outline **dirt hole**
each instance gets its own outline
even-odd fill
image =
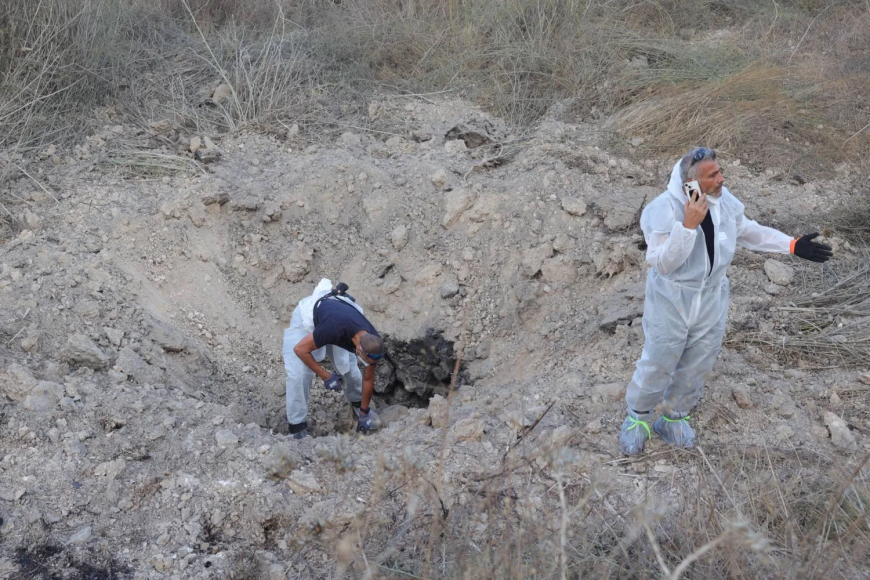
[[[387,348],[387,355],[383,363],[378,365],[375,389],[378,396],[389,404],[399,404],[411,407],[426,407],[431,397],[436,394],[444,396],[448,394],[452,376],[456,365],[455,342],[444,338],[442,331],[429,328],[422,337],[404,341],[388,336],[384,337]],[[467,372],[461,362],[457,379],[456,388],[460,387],[467,382]]]

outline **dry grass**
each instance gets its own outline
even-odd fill
[[[299,540],[294,562],[317,561],[322,553],[339,565],[310,576],[321,578],[373,577],[394,579],[409,578],[682,578],[714,579],[737,578],[863,578],[870,563],[870,491],[863,462],[845,468],[838,459],[764,445],[723,447],[708,454],[703,450],[661,452],[671,473],[654,471],[652,458],[616,459],[591,470],[581,457],[576,437],[550,437],[552,431],[505,460],[503,469],[491,476],[471,471],[459,480],[437,482],[437,469],[426,469],[420,450],[407,450],[400,462],[384,453],[365,509],[349,527],[335,528],[327,520]],[[640,462],[644,467],[640,472],[616,468]]]
[[[659,152],[680,151],[699,141],[767,164],[792,159],[807,172],[820,171],[867,151],[869,106],[862,94],[870,78],[870,47],[863,32],[870,23],[870,10],[864,1],[785,0],[769,3],[729,0],[715,2],[614,0],[438,0],[291,0],[90,0],[80,3],[67,0],[11,0],[0,7],[0,129],[0,144],[26,150],[80,134],[93,107],[107,103],[147,118],[171,112],[198,130],[231,131],[249,123],[276,130],[298,121],[303,130],[321,131],[350,116],[363,124],[367,96],[389,85],[419,92],[442,91],[473,98],[507,118],[515,126],[526,126],[554,108],[578,116],[615,116],[614,128],[628,135],[645,135]],[[202,105],[220,82],[233,86],[233,98],[215,109]]]
[[[760,331],[741,338],[741,342],[762,346],[788,358],[798,358],[822,367],[865,367],[870,359],[870,258],[865,254],[850,271],[843,273],[830,269],[805,281],[801,296],[776,308],[784,317],[781,330],[774,332]]]
[[[628,107],[617,116],[617,126],[630,134],[655,135],[657,146],[664,151],[673,151],[688,143],[717,143],[719,148],[735,155],[740,155],[746,144],[757,139],[773,148],[766,151],[763,158],[752,156],[752,161],[770,165],[786,157],[787,153],[782,144],[773,139],[784,116],[802,106],[789,88],[794,89],[802,84],[807,91],[812,82],[780,67],[752,65],[715,81],[701,84],[698,88],[668,87],[656,90],[648,97]],[[835,144],[829,142],[829,136],[820,132],[812,136],[817,148],[828,147],[828,158],[837,158],[839,154]]]

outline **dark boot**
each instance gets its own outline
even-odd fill
[[[297,424],[289,424],[289,434],[291,438],[296,439],[305,439],[308,435],[308,423],[305,421]]]

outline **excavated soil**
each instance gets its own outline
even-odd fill
[[[402,134],[356,131],[317,144],[250,133],[210,138],[194,169],[183,174],[158,166],[155,156],[179,153],[155,143],[140,165],[131,165],[126,140],[170,132],[187,152],[190,135],[166,122],[141,130],[102,110],[106,128],[71,151],[49,150],[31,160],[9,190],[16,221],[0,233],[0,456],[0,574],[12,578],[106,578],[330,577],[363,575],[359,557],[341,559],[346,535],[364,520],[371,561],[420,560],[434,512],[472,525],[479,538],[493,531],[474,514],[481,481],[504,470],[506,463],[557,444],[575,450],[574,482],[611,478],[617,505],[632,506],[654,489],[664,505],[681,502],[675,480],[694,472],[698,464],[654,439],[641,460],[623,460],[616,447],[625,387],[643,343],[640,325],[646,269],[637,218],[643,206],[664,189],[674,160],[646,159],[627,143],[610,154],[597,127],[543,120],[530,135],[511,136],[500,122],[459,101],[435,103],[391,96],[368,110],[407,130]],[[774,359],[770,353],[741,346],[741,332],[783,324],[777,308],[822,273],[833,278],[857,260],[857,253],[833,232],[836,257],[821,269],[789,257],[739,252],[730,271],[733,292],[728,339],[695,417],[705,455],[718,466],[732,450],[764,449],[778,457],[799,457],[819,469],[850,465],[869,447],[867,408],[842,405],[836,391],[860,384],[855,369],[815,370],[816,362]],[[390,363],[379,367],[375,401],[387,428],[367,438],[353,437],[347,403],[315,381],[310,398],[314,437],[299,441],[286,438],[281,338],[295,304],[323,278],[346,282],[377,328],[389,337]],[[835,180],[797,184],[783,168],[753,175],[733,154],[723,158],[729,189],[745,202],[748,216],[796,235],[825,227],[828,210],[849,200],[853,176],[846,167]],[[554,502],[552,483],[518,471],[512,493],[532,511]],[[442,482],[438,498],[415,519],[412,496],[431,497],[432,485],[391,486],[392,478],[411,473]],[[791,267],[794,280],[776,286],[764,272],[767,259]],[[851,438],[832,433],[822,419],[828,410],[844,418]],[[443,412],[457,358],[462,366],[449,418]],[[512,146],[492,149],[481,135],[507,142]]]

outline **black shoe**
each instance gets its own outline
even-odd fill
[[[302,439],[308,437],[308,423],[305,421],[297,424],[289,424],[289,433],[291,438],[296,439]]]

